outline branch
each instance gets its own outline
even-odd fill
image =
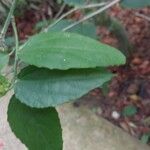
[[[63,4],[59,11],[55,16],[54,19],[57,19],[61,14],[64,10],[66,6],[66,4]]]
[[[135,15],[144,19],[148,21],[150,21],[150,17],[147,16],[139,13],[135,13]]]
[[[17,74],[17,70],[18,58],[17,53],[19,49],[19,41],[17,29],[15,19],[13,15],[12,20],[12,25],[15,36],[15,56],[14,69],[14,73],[13,84],[15,82]]]
[[[74,12],[81,9],[88,9],[92,8],[99,7],[106,5],[108,3],[103,2],[101,3],[95,4],[91,4],[83,6],[76,7],[72,9],[66,13],[64,14],[53,23],[47,28],[46,27],[45,32],[47,32],[47,29],[50,28],[51,28],[61,21],[63,19]]]
[[[11,7],[8,15],[3,28],[0,34],[0,36],[3,40],[4,39],[8,28],[11,21],[11,18],[13,14],[15,8],[16,2],[16,0],[15,0],[12,2],[12,6]]]
[[[65,31],[83,22],[99,14],[100,13],[101,13],[111,7],[119,2],[121,0],[115,0],[111,2],[105,6],[90,14],[86,16],[82,19],[74,23],[63,29],[63,31]]]

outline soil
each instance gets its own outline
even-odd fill
[[[87,105],[98,115],[102,116],[121,128],[133,136],[139,139],[144,135],[150,132],[150,22],[140,17],[136,16],[136,12],[138,12],[148,16],[150,15],[150,8],[146,8],[139,10],[123,9],[116,5],[109,12],[110,15],[119,19],[122,23],[128,33],[129,39],[132,45],[132,54],[128,57],[126,65],[118,67],[111,67],[110,70],[115,73],[116,73],[116,77],[113,78],[109,86],[109,91],[107,95],[104,95],[100,89],[96,89],[91,92],[86,96],[82,97],[82,101],[80,100],[74,103],[75,108],[81,105]],[[24,40],[28,38],[28,36],[32,35],[36,33],[35,26],[36,22],[45,19],[50,19],[55,16],[56,11],[54,5],[49,6],[45,3],[40,4],[37,9],[29,8],[25,11],[24,15],[17,17],[17,25],[19,30],[19,34],[20,40]],[[101,41],[110,45],[117,46],[118,41],[113,34],[108,31],[105,27],[98,28],[97,26],[98,32],[102,37]],[[130,105],[136,107],[137,111],[134,115],[130,116],[124,116],[122,113],[125,107]],[[79,11],[72,16],[78,17],[82,16]]]

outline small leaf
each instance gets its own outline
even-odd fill
[[[113,75],[105,70],[103,69],[75,69],[63,71],[61,70],[51,70],[42,68],[42,69],[30,66],[22,70],[20,74],[16,84],[15,85],[15,93],[17,98],[22,102],[32,107],[42,108],[43,107],[56,106],[72,100],[74,100],[82,96],[91,90],[97,87],[101,86],[106,82],[111,79]]]
[[[12,36],[8,37],[5,39],[6,46],[7,45],[9,47],[13,47],[15,44],[15,38]]]
[[[40,30],[48,25],[46,24],[49,24],[49,21],[47,20],[42,20],[44,21],[40,21],[36,23],[35,28],[36,30]]]
[[[9,58],[8,54],[7,54],[0,52],[0,72],[2,68],[3,70],[3,66],[4,67],[8,64]]]
[[[105,83],[104,83],[101,88],[102,91],[105,97],[107,95],[109,91],[109,87],[108,87],[110,83],[110,81],[109,81]]]
[[[122,111],[123,115],[129,117],[127,116],[132,116],[136,114],[137,112],[137,108],[135,106],[132,105],[124,107],[123,112]]]
[[[64,0],[65,3],[69,5],[78,6],[83,5],[85,2],[85,0]]]
[[[35,36],[34,36],[25,43],[22,47],[18,54],[18,57],[24,62],[28,64],[37,66],[38,67],[43,67],[51,69],[59,69],[64,70],[72,68],[87,68],[104,67],[112,65],[120,65],[125,63],[125,56],[119,51],[114,48],[87,37],[82,36],[74,33],[63,33],[65,32],[55,33],[49,32],[47,33],[41,33]]]
[[[63,1],[64,0],[56,0],[58,4],[61,4]]]
[[[9,90],[10,84],[9,82],[4,76],[0,75],[0,97],[4,96],[7,92]]]
[[[148,134],[143,134],[142,138],[141,136],[141,141],[143,144],[147,144],[149,142],[150,138],[150,133]]]
[[[132,8],[141,8],[145,7],[150,6],[150,0],[122,0],[121,3],[122,6]]]
[[[150,116],[147,116],[147,117],[143,119],[142,123],[146,126],[150,126]]]
[[[27,146],[29,150],[62,150],[62,133],[59,118],[57,112],[55,108],[37,109],[28,107],[25,105],[21,103],[13,96],[10,101],[10,103],[8,109],[8,119],[10,126],[12,130],[19,139]]]
[[[92,23],[82,23],[80,24],[79,24],[68,30],[67,31],[67,32],[71,32],[80,34],[86,36],[96,39],[97,38],[96,31],[96,26]],[[66,19],[62,20],[54,26],[50,28],[48,28],[48,32],[57,32],[61,31],[66,27],[75,22],[76,21],[70,20],[64,20]]]

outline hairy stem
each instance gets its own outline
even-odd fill
[[[86,16],[80,20],[74,23],[63,29],[63,31],[65,31],[83,22],[101,13],[111,7],[119,2],[121,0],[115,0],[109,3],[105,6],[90,14]]]
[[[63,4],[59,11],[55,16],[54,19],[57,19],[61,14],[65,8],[66,6],[66,4]]]
[[[144,19],[148,21],[150,21],[150,17],[147,16],[143,14],[137,13],[135,13],[135,15]]]
[[[0,34],[0,35],[2,38],[3,39],[4,39],[8,28],[11,21],[12,16],[15,8],[16,2],[16,0],[13,0],[12,5],[11,7],[8,15],[3,28]]]
[[[106,5],[108,3],[103,2],[101,3],[95,4],[91,4],[83,6],[76,7],[72,9],[66,13],[64,14],[53,23],[48,27],[49,28],[53,27],[54,26],[58,23],[63,19],[74,12],[81,9],[88,9],[92,8],[99,7]],[[45,30],[45,33],[47,31],[47,27]]]
[[[15,55],[14,68],[14,73],[13,84],[15,82],[17,74],[17,70],[18,58],[17,53],[19,49],[19,41],[17,29],[15,19],[13,15],[12,20],[12,25],[15,37]]]

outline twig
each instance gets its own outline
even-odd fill
[[[11,21],[11,18],[13,14],[15,8],[16,2],[16,0],[15,0],[12,2],[12,6],[11,7],[8,15],[3,28],[0,34],[0,36],[3,40],[4,39],[8,28]]]
[[[49,26],[47,26],[49,27],[45,29],[45,32],[47,32],[47,29],[52,27],[58,23],[63,19],[74,12],[81,9],[88,9],[92,8],[99,7],[103,6],[107,4],[106,2],[102,2],[102,3],[95,4],[91,4],[83,6],[77,7],[72,9],[66,13],[64,14],[53,23]]]
[[[15,51],[15,47],[8,55],[11,56]]]
[[[135,15],[144,19],[148,21],[150,21],[150,17],[147,16],[143,14],[141,14],[137,12],[136,14],[135,12]]]
[[[14,73],[13,84],[15,82],[17,74],[17,70],[18,58],[17,53],[19,49],[19,41],[17,29],[15,19],[13,15],[12,20],[12,26],[14,31],[15,37],[15,56],[14,69]]]
[[[63,29],[63,31],[65,31],[83,22],[95,16],[96,15],[97,15],[102,12],[106,10],[119,2],[121,0],[115,0],[111,2],[105,6],[90,14],[86,16],[82,19],[74,23]]]
[[[55,16],[54,19],[57,19],[61,14],[64,10],[66,6],[66,4],[63,4],[59,11]]]

